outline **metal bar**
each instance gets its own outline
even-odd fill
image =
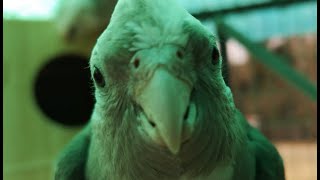
[[[281,7],[293,5],[298,3],[313,2],[317,2],[317,0],[273,0],[275,1],[271,1],[260,3],[252,4],[244,6],[241,6],[223,9],[211,11],[196,13],[192,13],[192,15],[196,18],[200,20],[210,19],[226,15],[234,13],[243,13],[251,10],[255,10],[259,9],[275,7]]]
[[[290,84],[294,85],[295,87],[299,89],[305,94],[313,100],[316,101],[317,97],[317,89],[315,85],[306,78],[300,73],[295,70],[287,64],[284,58],[274,54],[261,45],[254,43],[230,26],[221,21],[218,21],[217,24],[222,33],[226,36],[234,38],[244,45],[251,54],[256,57],[258,61],[266,66],[273,71],[277,73],[285,80]]]

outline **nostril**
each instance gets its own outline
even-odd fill
[[[190,106],[188,106],[185,113],[183,118],[184,120],[184,121],[188,119]]]
[[[181,59],[183,56],[183,54],[179,49],[176,53],[177,57]]]
[[[140,64],[140,60],[141,59],[137,58],[135,60],[134,58],[133,65],[135,68],[138,68]]]
[[[156,125],[153,121],[149,120],[148,119],[149,124],[153,127],[156,127]]]

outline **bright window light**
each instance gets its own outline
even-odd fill
[[[227,41],[227,46],[228,50],[227,53],[228,61],[229,61],[231,65],[237,66],[241,66],[246,64],[249,60],[249,55],[247,51],[240,43],[233,39],[231,39]]]
[[[48,19],[52,18],[54,14],[54,8],[58,0],[8,0],[3,0],[3,12],[4,18],[9,19],[40,19],[38,20]]]

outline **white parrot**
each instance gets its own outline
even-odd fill
[[[74,138],[61,154],[56,165],[55,174],[55,179],[69,180],[73,179],[102,180],[213,180],[284,180],[285,178],[282,159],[274,146],[256,129],[250,126],[234,105],[232,93],[223,80],[221,69],[222,60],[216,42],[216,37],[212,34],[197,20],[173,0],[119,0],[115,8],[109,25],[99,38],[92,52],[90,64],[95,90],[94,94],[96,101],[92,116],[89,123],[80,134]]]

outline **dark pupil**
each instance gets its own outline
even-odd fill
[[[105,86],[105,82],[103,77],[99,69],[95,67],[94,68],[94,75],[93,73],[94,80],[99,87],[103,87]]]
[[[218,49],[216,48],[218,47],[213,47],[212,56],[212,62],[213,64],[217,64],[219,61],[220,54]]]

